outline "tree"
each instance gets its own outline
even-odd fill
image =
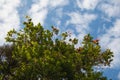
[[[56,27],[52,26],[52,30],[48,30],[44,29],[42,25],[39,23],[36,25],[33,24],[32,19],[28,17],[28,21],[24,22],[25,27],[19,31],[14,30],[14,29],[8,32],[6,39],[7,42],[11,42],[13,46],[13,49],[11,59],[15,61],[15,65],[17,66],[11,67],[9,65],[9,72],[12,74],[8,74],[7,70],[5,70],[5,73],[1,72],[0,75],[1,79],[5,80],[5,75],[7,78],[7,80],[36,80],[39,78],[42,80],[96,80],[104,80],[108,79],[106,77],[102,75],[102,72],[95,71],[94,68],[96,66],[110,66],[111,60],[112,62],[113,53],[108,49],[107,49],[104,51],[102,51],[100,46],[99,44],[99,40],[93,40],[93,38],[88,33],[84,38],[82,44],[83,45],[76,48],[75,45],[78,44],[78,39],[75,38],[73,39],[70,38],[69,41],[67,41],[69,34],[68,32],[63,32],[65,33],[60,34],[62,36],[54,37],[55,36],[59,35],[59,30]],[[0,64],[0,70],[4,70],[3,69],[2,67],[6,65],[7,67],[7,64],[3,65]],[[6,63],[10,60],[6,61],[2,61],[2,63]]]
[[[6,80],[10,74],[11,77],[12,76],[14,75],[11,73],[11,69],[14,67],[16,67],[16,62],[12,57],[13,45],[2,45],[4,46],[0,46],[0,76],[1,74],[0,79],[1,80],[2,76],[4,80]]]

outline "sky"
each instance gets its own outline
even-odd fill
[[[96,39],[98,39],[100,40],[100,44],[104,50],[105,49],[109,48],[110,49],[114,52],[114,56],[112,64],[111,62],[111,67],[103,69],[104,73],[104,75],[108,77],[108,78],[112,78],[114,80],[120,80],[120,34],[120,0],[0,0],[0,45],[2,45],[5,43],[5,39],[4,39],[8,31],[14,28],[14,29],[18,30],[24,27],[22,23],[24,22],[25,18],[26,15],[30,16],[35,24],[39,23],[40,22],[46,29],[50,29],[52,25],[56,26],[58,28],[63,32],[68,31],[72,32],[72,37],[76,37],[80,40],[82,40],[84,36],[85,35],[89,33]]]

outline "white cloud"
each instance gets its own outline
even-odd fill
[[[119,71],[118,78],[120,80],[120,73]]]
[[[109,0],[109,2],[114,3],[112,4],[119,5],[120,4],[120,0]]]
[[[99,7],[99,9],[105,13],[108,17],[120,17],[119,15],[120,13],[120,0],[111,0],[109,1],[105,0],[107,1],[107,3],[103,1],[103,2]]]
[[[86,14],[88,13],[82,14],[78,12],[73,12],[68,14],[69,15],[71,19],[67,21],[66,25],[67,23],[67,25],[70,24],[74,24],[77,31],[77,32],[81,32],[85,33],[87,29],[88,31],[89,29],[89,27],[88,27],[91,22],[96,19],[96,15],[92,14]]]
[[[99,1],[100,0],[77,0],[77,3],[78,7],[82,9],[91,10],[95,9]]]
[[[68,16],[70,16],[70,20],[67,21],[66,24],[67,25],[71,24],[75,26],[76,32],[77,30],[78,35],[76,35],[79,40],[79,44],[76,46],[80,46],[80,43],[85,35],[88,34],[89,28],[90,30],[89,25],[90,23],[97,18],[97,16],[93,14],[87,14],[89,13],[82,14],[78,12],[71,12],[73,13],[69,13]]]
[[[20,4],[20,0],[11,0],[13,1],[9,0],[0,0],[0,45],[2,45],[5,41],[5,39],[3,38],[5,38],[8,31],[14,28],[15,29],[19,29],[20,28],[19,23],[20,25],[19,14],[18,16],[17,6],[18,8]]]
[[[36,1],[32,6],[29,12],[28,12],[32,18],[34,23],[37,24],[38,22],[42,22],[40,23],[43,24],[48,12],[47,8],[49,1],[50,0],[38,0],[40,1]]]
[[[52,20],[54,22],[56,26],[60,27],[62,21],[60,20],[62,19],[64,15],[63,10],[63,8],[59,8],[55,10],[55,13],[52,13],[55,15],[51,18],[51,22]]]
[[[56,10],[56,14],[58,15],[58,18],[62,18],[63,14],[63,8],[60,8]]]
[[[28,13],[29,13],[32,18],[34,23],[37,24],[39,22],[41,22],[41,24],[44,24],[44,20],[46,19],[48,12],[52,9],[57,8],[55,7],[60,7],[64,6],[68,4],[68,0],[58,0],[60,1],[54,0],[39,0],[35,1],[35,2],[32,6]]]
[[[103,3],[105,4],[100,5],[102,6],[100,7],[103,12],[110,17],[115,17],[119,16],[120,12],[120,6],[109,4]]]
[[[101,43],[99,44],[101,44],[103,48],[109,48],[114,52],[114,56],[112,64],[113,69],[114,68],[118,67],[119,69],[120,63],[120,59],[119,61],[120,55],[120,44],[119,46],[120,42],[120,19],[117,19],[119,20],[115,20],[117,21],[115,22],[113,27],[112,27],[106,31],[106,35],[105,33],[102,37],[100,37],[101,42],[100,40]]]
[[[70,2],[67,0],[48,0],[50,1],[50,5],[51,7],[64,6],[68,4]]]

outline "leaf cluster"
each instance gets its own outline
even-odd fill
[[[69,42],[65,42],[69,35],[67,31],[61,34],[62,38],[58,39],[59,38],[54,38],[55,35],[58,35],[59,31],[56,27],[52,26],[52,31],[48,30],[45,30],[41,24],[39,23],[36,25],[34,25],[31,18],[27,17],[29,21],[24,22],[25,27],[21,30],[19,31],[15,31],[14,29],[8,32],[6,39],[7,42],[11,42],[13,47],[11,51],[5,53],[8,53],[4,56],[6,57],[5,62],[2,57],[1,59],[0,68],[0,78],[3,79],[8,78],[6,79],[13,80],[36,80],[39,78],[42,80],[96,80],[94,79],[101,80],[106,80],[107,78],[103,76],[102,77],[102,72],[100,72],[94,71],[94,66],[99,66],[103,65],[105,66],[109,66],[112,60],[113,54],[109,49],[102,51],[98,41],[96,44],[94,40],[93,42],[93,38],[89,34],[85,36],[82,43],[83,45],[75,49],[75,45],[78,44],[78,39],[74,38],[74,39],[69,38]],[[13,64],[11,65],[7,64],[10,63],[9,57],[14,63],[14,68],[13,66],[12,68]],[[7,49],[8,48],[5,48],[5,52]],[[6,68],[3,67],[8,67],[6,71]],[[6,56],[9,54],[11,56]]]

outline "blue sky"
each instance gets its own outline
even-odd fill
[[[68,31],[72,32],[72,37],[76,37],[81,40],[85,34],[89,33],[95,38],[101,39],[100,40],[100,45],[101,45],[103,49],[110,48],[114,53],[114,59],[112,63],[110,68],[107,68],[103,69],[104,73],[104,75],[108,76],[108,78],[112,78],[114,80],[120,80],[120,44],[120,0],[0,0],[0,45],[4,44],[5,42],[4,38],[9,30],[14,28],[17,30],[18,30],[24,27],[21,23],[25,20],[25,16],[28,15],[32,18],[34,23],[36,24],[39,22],[48,29],[53,25],[60,29],[62,31]]]

